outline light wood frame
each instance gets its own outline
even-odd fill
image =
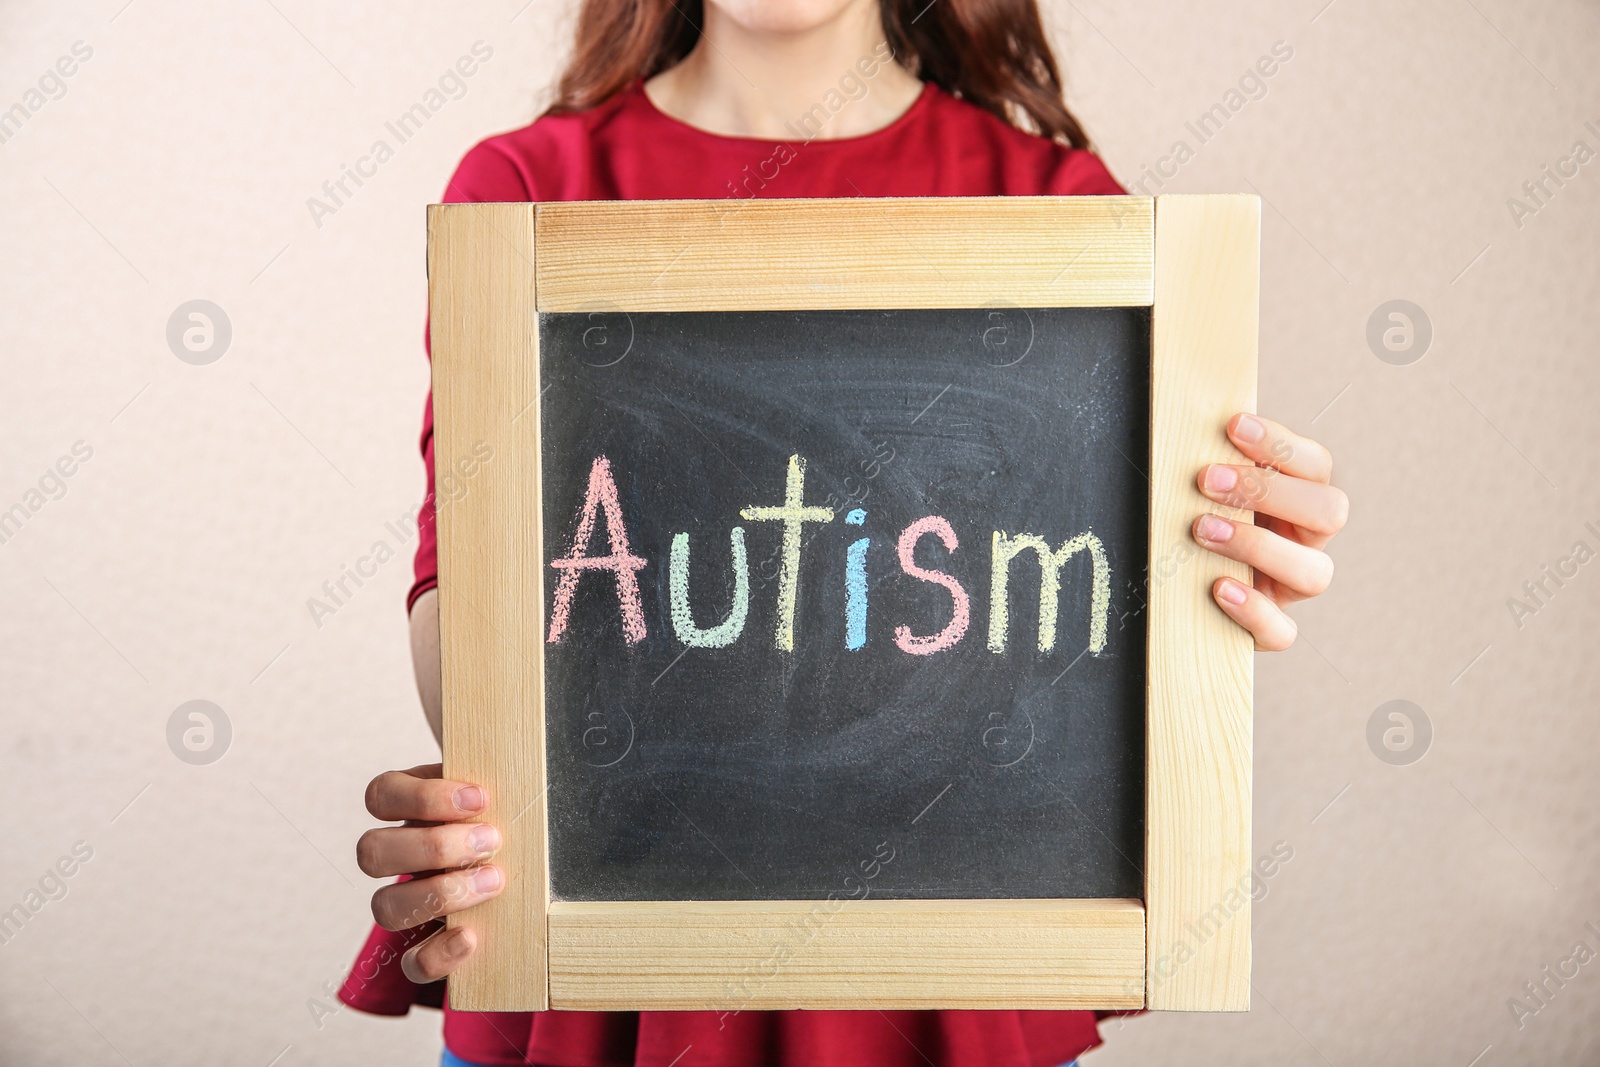
[[[1255,409],[1259,272],[1259,201],[1254,196],[1196,196],[704,201],[432,205],[428,218],[436,464],[441,472],[492,447],[459,496],[438,506],[445,776],[486,786],[510,884],[500,897],[450,919],[476,928],[481,948],[450,980],[451,1005],[462,1010],[881,1008],[1053,1008],[1246,1010],[1250,1007],[1251,639],[1215,608],[1208,590],[1219,575],[1250,581],[1248,569],[1195,548],[1188,527],[1211,504],[1197,491],[1196,473],[1206,463],[1241,461],[1221,430],[1229,415]],[[997,303],[1016,307],[1152,307],[1145,894],[1143,900],[568,902],[551,899],[546,835],[538,312],[980,307]]]

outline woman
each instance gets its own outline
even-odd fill
[[[481,142],[466,156],[447,188],[447,202],[702,198],[726,201],[731,212],[751,197],[1122,194],[1062,99],[1059,75],[1031,0],[588,0],[580,8],[575,56],[560,82],[558,103],[531,126]],[[1036,1065],[1065,1063],[1100,1042],[1092,1012],[701,1012],[473,1014],[445,1011],[446,1064],[676,1065]],[[443,781],[434,765],[382,774],[368,787],[367,806],[375,817],[408,825],[368,831],[357,848],[362,870],[379,877],[425,872],[377,891],[372,907],[379,925],[340,996],[356,1008],[390,1014],[443,999],[439,982],[477,947],[470,928],[438,933],[438,918],[498,894],[504,877],[489,860],[500,840],[492,824],[462,824],[492,802],[476,785]],[[1326,589],[1333,567],[1323,548],[1344,523],[1346,498],[1329,484],[1331,459],[1322,447],[1262,418],[1238,414],[1225,430],[1252,465],[1215,465],[1197,473],[1201,489],[1212,501],[1255,509],[1259,525],[1197,515],[1193,533],[1200,546],[1256,568],[1254,589],[1224,578],[1212,590],[1217,607],[1253,634],[1258,650],[1286,649],[1296,633],[1283,607]],[[429,481],[410,607],[414,661],[424,709],[437,738],[440,724],[431,405],[422,434]]]

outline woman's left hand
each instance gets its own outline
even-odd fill
[[[1254,588],[1225,577],[1213,583],[1212,594],[1221,609],[1253,635],[1257,650],[1276,651],[1290,647],[1298,630],[1284,610],[1289,604],[1321,594],[1330,585],[1334,567],[1324,548],[1345,524],[1349,509],[1347,494],[1330,484],[1333,458],[1323,445],[1295,434],[1276,422],[1250,414],[1236,414],[1226,425],[1227,436],[1253,464],[1212,464],[1199,471],[1199,487],[1205,496],[1226,506],[1256,512],[1256,525],[1207,514],[1197,517],[1192,530],[1195,540],[1208,550],[1251,566],[1255,571]]]

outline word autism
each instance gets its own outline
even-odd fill
[[[549,563],[558,575],[546,642],[559,645],[568,635],[573,599],[584,576],[606,576],[614,586],[624,640],[631,645],[644,641],[649,635],[638,575],[651,561],[635,551],[610,460],[602,454],[594,459],[567,552]],[[1038,533],[993,530],[990,541],[987,647],[991,653],[1005,653],[1010,627],[1008,587],[1015,559],[1030,552],[1040,568],[1037,645],[1041,654],[1055,651],[1063,569],[1070,559],[1085,553],[1093,565],[1089,593],[1089,652],[1101,653],[1107,642],[1111,579],[1109,560],[1103,543],[1090,531],[1077,532],[1055,545]],[[793,653],[805,527],[835,521],[834,508],[805,504],[806,459],[797,454],[789,456],[782,503],[742,507],[738,516],[747,523],[773,523],[781,533],[773,640],[776,649]],[[689,648],[728,648],[744,634],[750,610],[750,578],[744,526],[735,526],[728,532],[734,587],[731,606],[716,624],[702,627],[696,620],[689,589],[690,540],[687,531],[673,535],[667,558],[671,622],[675,638]],[[915,561],[914,550],[924,538],[933,537],[951,554],[961,547],[956,531],[946,517],[929,514],[906,525],[895,541],[898,564],[906,576],[943,588],[949,599],[948,620],[936,633],[916,634],[906,624],[894,628],[894,644],[906,654],[927,656],[952,649],[966,636],[972,621],[972,597],[956,576]],[[846,547],[844,595],[845,648],[856,652],[866,647],[869,592],[867,552],[873,538],[862,535]],[[846,525],[865,527],[867,512],[857,507],[843,516]],[[592,554],[599,520],[604,519],[606,554]]]

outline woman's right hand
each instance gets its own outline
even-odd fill
[[[479,786],[443,780],[440,763],[382,773],[366,789],[366,808],[379,821],[403,821],[404,826],[370,829],[357,841],[357,865],[371,877],[412,876],[410,880],[381,887],[372,897],[372,911],[377,924],[390,931],[410,929],[493,898],[504,889],[503,870],[487,862],[502,843],[500,833],[492,824],[464,822],[485,812],[490,798]],[[444,978],[474,951],[477,939],[470,928],[441,929],[405,953],[401,965],[408,980],[421,984]]]

